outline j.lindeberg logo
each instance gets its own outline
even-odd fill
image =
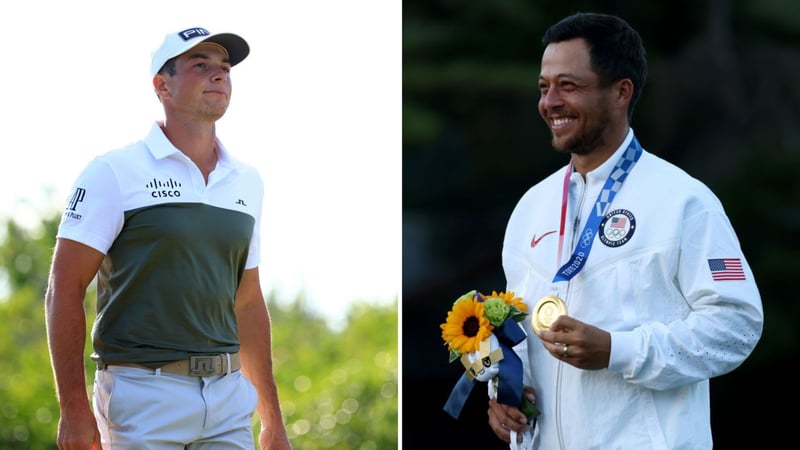
[[[66,207],[64,214],[64,218],[65,217],[81,220],[82,215],[75,212],[79,203],[80,203],[84,200],[86,193],[86,189],[78,187],[68,201]]]
[[[165,182],[160,181],[155,178],[153,178],[145,187],[152,190],[150,195],[154,198],[165,198],[169,197],[173,198],[180,197],[181,193],[179,189],[182,185],[181,183],[170,178]]]

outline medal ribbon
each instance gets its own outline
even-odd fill
[[[641,155],[643,151],[637,139],[634,135],[629,145],[618,160],[605,183],[595,202],[593,213],[586,222],[572,256],[558,271],[553,281],[568,281],[580,272],[584,266],[591,250],[598,228],[612,201]],[[570,164],[565,175],[562,203],[561,226],[559,244],[559,264],[563,241],[569,181],[572,170],[572,164]]]

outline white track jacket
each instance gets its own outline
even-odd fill
[[[542,296],[556,294],[565,300],[570,316],[612,333],[609,369],[583,370],[561,362],[548,353],[528,326],[527,355],[521,355],[525,366],[525,384],[535,387],[540,415],[535,428],[534,449],[600,450],[712,449],[709,379],[736,369],[751,353],[761,336],[763,321],[761,299],[752,273],[720,201],[705,185],[663,159],[644,151],[605,213],[584,268],[570,281],[554,282],[558,261],[563,186],[566,166],[527,191],[516,206],[507,225],[502,254],[508,290],[525,300],[529,311]],[[573,172],[570,178],[561,264],[568,261],[599,193],[616,162],[634,135],[630,129],[625,141],[610,159],[584,178]]]

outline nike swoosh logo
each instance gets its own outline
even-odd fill
[[[556,232],[555,230],[551,231],[550,231],[543,234],[537,239],[536,235],[534,234],[530,244],[531,248],[533,248],[545,237]]]

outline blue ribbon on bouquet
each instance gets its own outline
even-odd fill
[[[522,377],[522,361],[511,348],[524,340],[526,336],[523,330],[513,318],[508,318],[500,326],[495,328],[493,332],[503,353],[503,359],[498,362],[498,378],[497,401],[503,404],[520,407],[522,403],[523,382]],[[454,418],[458,418],[477,380],[471,377],[465,372],[458,381],[452,391],[444,407],[444,411]]]

